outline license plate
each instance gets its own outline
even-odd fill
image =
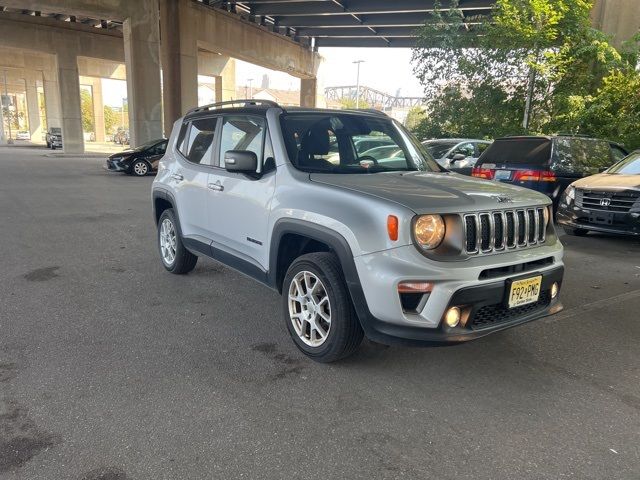
[[[539,298],[542,279],[541,274],[540,276],[532,277],[520,280],[516,280],[511,283],[508,300],[508,307],[513,308],[537,302]]]
[[[613,213],[592,211],[589,216],[589,223],[596,224],[612,225],[614,217],[613,218]]]
[[[497,180],[509,180],[511,177],[511,171],[509,170],[496,170],[495,172],[494,179]]]

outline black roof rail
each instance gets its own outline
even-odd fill
[[[270,100],[254,99],[241,99],[237,100],[233,100],[218,102],[197,107],[190,109],[184,116],[199,112],[211,110],[227,106],[234,105],[238,105],[243,107],[260,106],[277,107],[281,107],[278,103]]]

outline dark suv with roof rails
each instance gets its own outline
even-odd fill
[[[521,186],[544,193],[552,199],[555,211],[565,188],[575,180],[597,173],[625,157],[629,153],[620,145],[606,140],[577,135],[556,135],[552,136],[512,136],[496,139],[492,145],[488,147],[478,160],[472,172],[473,176]]]

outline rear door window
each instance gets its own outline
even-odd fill
[[[551,154],[551,140],[546,138],[538,137],[515,137],[513,138],[497,139],[486,149],[479,161],[477,165],[484,164],[507,165],[516,167],[520,166],[534,166],[539,167],[549,165]]]
[[[605,141],[601,140],[585,138],[565,137],[555,137],[553,157],[553,170],[560,173],[577,174],[581,175],[585,174],[596,173],[602,168],[610,166],[612,163],[609,143]]]

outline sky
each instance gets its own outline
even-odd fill
[[[355,85],[357,76],[357,66],[352,62],[356,60],[364,60],[360,65],[360,85],[371,87],[393,95],[401,88],[401,96],[422,96],[423,89],[413,74],[411,63],[411,50],[402,48],[321,48],[319,52],[323,59],[318,75],[320,88],[334,86]],[[259,85],[264,73],[269,73],[272,88],[299,90],[299,80],[285,73],[271,71],[243,62],[237,62],[236,77],[238,85],[244,85],[248,83],[248,79],[253,79],[253,85]]]
[[[400,96],[422,96],[423,90],[413,73],[411,62],[411,50],[402,48],[322,48],[318,51],[323,58],[318,74],[319,88],[334,86],[356,85],[357,65],[352,63],[356,60],[364,60],[360,65],[360,84],[394,95],[400,89]],[[248,85],[248,80],[253,79],[252,84],[255,88],[259,87],[264,73],[270,76],[270,87],[279,89],[299,90],[299,79],[285,73],[272,71],[238,60],[236,66],[236,82],[239,86]],[[118,80],[102,79],[104,100],[105,105],[121,106],[123,97],[127,98],[126,83]]]

